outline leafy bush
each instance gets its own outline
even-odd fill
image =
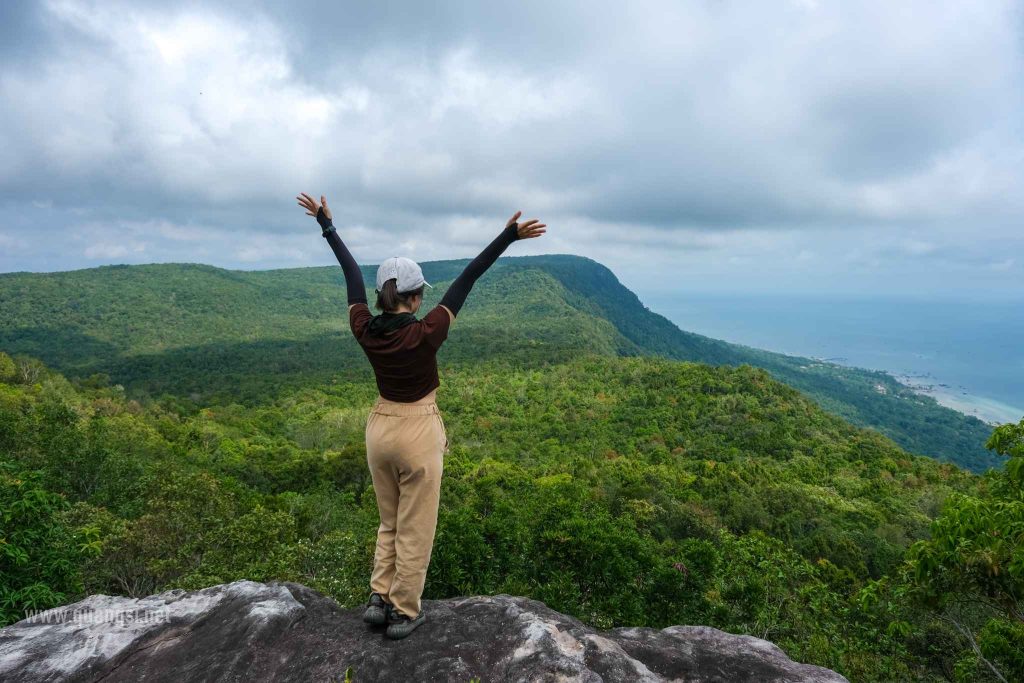
[[[39,474],[21,470],[12,462],[0,460],[0,572],[0,627],[26,617],[26,610],[43,610],[64,604],[70,596],[77,595],[82,589],[80,565],[88,548],[82,547],[82,536],[78,535],[63,522],[61,515],[67,504],[64,498],[43,488]]]

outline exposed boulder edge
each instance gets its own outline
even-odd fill
[[[280,681],[343,680],[348,669],[356,682],[397,679],[441,681],[597,681],[776,682],[849,682],[827,668],[794,662],[775,644],[751,636],[730,634],[707,626],[673,626],[661,630],[646,628],[593,629],[534,600],[504,595],[423,601],[428,621],[405,640],[389,641],[380,629],[363,624],[360,609],[343,610],[332,600],[298,584],[240,581],[196,591],[170,591],[141,599],[97,595],[0,629],[0,680],[41,681]]]

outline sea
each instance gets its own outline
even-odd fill
[[[681,292],[670,295],[659,293],[638,294],[647,307],[673,321],[681,329],[740,344],[786,354],[822,359],[845,365],[886,371],[917,391],[933,396],[939,403],[994,424],[1020,421],[1024,415],[1024,300],[985,301],[763,294],[731,294]]]

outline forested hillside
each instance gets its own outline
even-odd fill
[[[338,267],[245,272],[186,263],[138,266],[112,266],[60,273],[0,275],[0,350],[37,357],[71,377],[83,378],[100,373],[125,386],[132,397],[167,395],[181,407],[238,402],[254,405],[295,387],[371,378],[365,359],[347,332],[345,289]],[[449,369],[481,364],[528,368],[562,362],[585,352],[614,356],[654,355],[713,364],[754,365],[807,394],[825,409],[858,425],[873,427],[910,451],[949,461],[978,473],[1001,463],[982,447],[991,427],[907,390],[885,373],[865,371],[734,345],[686,332],[647,308],[601,264],[576,256],[503,257],[478,284],[438,361]],[[423,263],[427,279],[440,285],[428,293],[427,307],[436,302],[465,261]],[[364,267],[365,280],[372,283],[374,268]]]
[[[440,401],[452,447],[445,464],[439,527],[425,595],[439,597],[502,592],[533,597],[596,626],[702,624],[771,639],[797,659],[833,668],[854,680],[940,679],[955,667],[977,672],[982,667],[952,625],[914,596],[913,567],[904,564],[908,546],[929,536],[929,526],[952,495],[981,496],[992,484],[949,464],[904,452],[883,436],[848,425],[759,369],[715,367],[653,358],[619,358],[600,351],[539,368],[483,361],[449,369]],[[181,413],[168,404],[128,399],[120,386],[76,386],[37,362],[0,355],[0,506],[5,522],[0,568],[0,622],[14,620],[27,608],[48,607],[94,591],[141,596],[169,587],[202,587],[241,578],[299,580],[351,606],[364,601],[378,520],[365,460],[363,429],[375,388],[361,378],[280,390],[271,399],[252,405],[227,403]],[[1012,665],[1012,642],[987,647],[988,656]],[[971,616],[972,629],[992,618],[981,610]]]

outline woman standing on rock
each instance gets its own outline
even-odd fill
[[[404,257],[389,258],[380,265],[376,278],[376,308],[383,312],[375,316],[370,312],[359,267],[336,231],[324,195],[318,202],[304,192],[296,198],[307,214],[316,217],[343,270],[346,282],[351,330],[370,361],[380,394],[369,415],[366,428],[366,452],[380,515],[370,596],[363,621],[379,625],[387,624],[387,636],[402,639],[426,620],[420,602],[435,535],[444,453],[449,449],[443,421],[435,400],[439,381],[435,356],[475,282],[514,240],[541,237],[546,231],[536,218],[517,224],[521,211],[516,211],[503,230],[454,280],[439,303],[420,320],[414,316],[422,304],[424,287],[429,287],[418,264]]]

